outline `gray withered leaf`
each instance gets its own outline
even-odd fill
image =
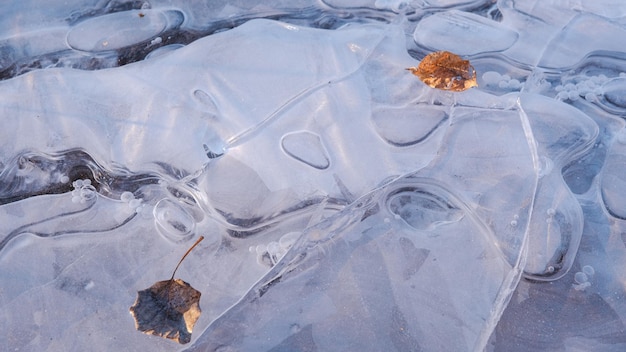
[[[182,257],[169,280],[159,281],[148,288],[138,292],[135,303],[130,307],[130,311],[135,320],[136,329],[145,333],[163,337],[184,344],[190,342],[193,328],[201,313],[199,302],[202,293],[181,279],[174,279],[175,272],[188,254],[205,237],[201,236],[188,250]]]

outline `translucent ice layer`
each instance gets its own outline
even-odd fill
[[[626,290],[623,273],[626,262],[626,99],[626,55],[618,39],[624,33],[623,6],[605,0],[588,4],[577,1],[300,1],[263,3],[244,1],[177,2],[163,1],[62,2],[42,11],[34,1],[10,5],[0,25],[6,36],[0,39],[0,264],[0,338],[12,350],[42,351],[129,350],[253,351],[618,351],[626,349]],[[183,253],[200,235],[205,237],[176,273],[201,292],[201,314],[187,346],[137,332],[129,311],[138,291],[167,278]],[[451,50],[470,60],[477,71],[478,87],[457,93],[431,89],[406,70],[432,50]]]

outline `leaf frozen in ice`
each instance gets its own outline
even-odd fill
[[[191,339],[192,330],[201,313],[199,302],[201,293],[186,282],[180,279],[174,279],[175,272],[188,254],[205,237],[201,236],[183,256],[176,267],[170,279],[157,282],[147,289],[139,291],[135,303],[129,309],[135,320],[136,329],[142,332],[174,340],[182,344],[188,343]]]
[[[159,281],[147,289],[138,292],[137,300],[130,309],[135,319],[137,330],[150,334],[174,340],[182,344],[188,343],[191,338],[192,330],[201,313],[199,302],[201,294],[186,282],[180,279]]]
[[[457,55],[446,51],[439,51],[428,54],[420,63],[417,67],[411,67],[407,69],[420,78],[424,83],[433,88],[459,92],[477,86],[476,73],[473,67],[468,60],[464,60]]]

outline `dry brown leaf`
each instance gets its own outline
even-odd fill
[[[411,67],[407,69],[417,76],[426,84],[433,88],[458,92],[477,86],[476,73],[473,67],[468,60],[464,60],[457,55],[446,51],[438,51],[427,55],[420,63],[417,67]]]
[[[142,332],[174,340],[182,344],[190,342],[193,328],[201,313],[199,302],[201,293],[181,279],[159,281],[149,288],[139,291],[135,304],[130,309],[136,324],[136,329]]]
[[[176,267],[170,279],[157,282],[147,289],[138,292],[137,298],[130,311],[134,318],[136,329],[142,332],[174,340],[182,344],[190,342],[193,328],[201,313],[199,302],[201,294],[186,282],[179,279],[174,279],[175,272],[188,254],[205,237],[201,236],[188,250],[183,256]]]

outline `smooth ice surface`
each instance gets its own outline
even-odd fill
[[[161,33],[169,28],[179,26],[183,19],[182,13],[174,11],[132,10],[109,14],[92,18],[79,23],[67,33],[67,42],[70,47],[77,50],[98,52],[118,49],[157,37]],[[161,43],[158,39],[156,41],[150,43]]]
[[[461,54],[468,55],[494,51],[503,51],[513,45],[518,37],[517,32],[507,28],[501,24],[479,15],[456,10],[435,13],[423,19],[417,24],[414,35],[415,42],[429,49],[447,50]],[[454,41],[445,40],[451,37],[458,38]],[[490,40],[484,40],[487,36]]]
[[[44,6],[33,0],[4,5],[0,25],[0,195],[0,339],[9,350],[36,351],[188,350],[193,351],[616,351],[626,350],[626,68],[622,2],[484,0],[390,1],[289,1],[257,2],[239,1],[67,1]],[[177,276],[202,292],[201,315],[187,346],[137,332],[129,311],[138,291],[168,278],[184,251],[201,235],[206,237],[178,269]],[[432,50],[450,50],[472,61],[480,86],[458,94],[430,89],[406,70]]]

